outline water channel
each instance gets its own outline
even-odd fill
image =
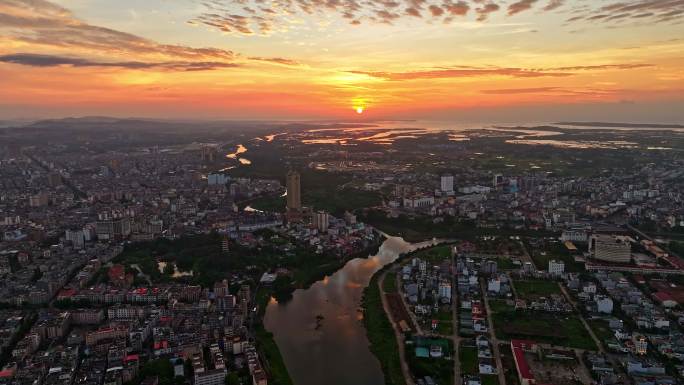
[[[279,304],[273,299],[267,308],[264,321],[267,329],[273,333],[289,372],[295,385],[348,385],[352,384],[375,385],[384,385],[384,377],[379,363],[369,350],[360,304],[363,292],[375,272],[398,258],[400,254],[434,244],[433,241],[416,244],[407,243],[402,238],[390,237],[381,246],[377,254],[366,259],[355,259],[350,261],[333,275],[315,283],[308,289],[295,291],[292,299],[285,304]]]

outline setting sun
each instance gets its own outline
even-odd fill
[[[356,110],[357,114],[363,114],[364,110],[364,107],[357,107]]]

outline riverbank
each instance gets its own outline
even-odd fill
[[[359,258],[365,259],[372,255],[377,254],[380,247],[387,238],[377,233],[377,238],[375,242],[362,250],[330,263],[320,265],[315,268],[295,272],[296,282],[285,289],[273,287],[269,288],[261,287],[256,295],[256,301],[258,308],[257,319],[255,323],[254,332],[259,351],[267,362],[266,368],[270,376],[270,383],[278,385],[293,385],[293,382],[273,334],[266,329],[263,324],[266,309],[272,296],[289,300],[296,289],[308,289],[315,283],[343,268],[349,261]],[[284,290],[288,293],[277,293],[278,290]]]
[[[376,239],[372,244],[357,252],[341,258],[334,263],[323,265],[315,272],[310,274],[303,282],[303,286],[298,288],[306,289],[316,282],[321,280],[331,275],[346,265],[350,261],[358,258],[365,259],[378,253],[380,247],[387,238],[375,231]]]
[[[293,276],[293,281],[287,282],[277,281],[274,287],[274,296],[281,302],[286,302],[290,300],[293,292],[298,289],[306,290],[315,283],[333,274],[342,268],[350,261],[358,258],[365,259],[373,255],[377,254],[382,244],[387,238],[382,235],[378,232],[375,232],[376,238],[370,245],[355,253],[339,258],[328,258],[329,262],[323,264],[295,270]]]
[[[385,379],[385,385],[406,385],[406,380],[402,372],[401,361],[399,353],[399,348],[393,327],[384,309],[382,302],[382,295],[378,283],[379,279],[385,271],[393,266],[397,261],[386,266],[374,274],[368,286],[364,289],[361,307],[363,308],[364,314],[363,322],[366,329],[366,334],[370,344],[370,350],[380,362]]]
[[[264,328],[263,324],[259,323],[254,330],[259,352],[265,359],[266,363],[265,367],[269,374],[270,384],[277,385],[293,385],[293,382],[284,361],[280,351],[273,337],[273,334],[269,332]]]
[[[404,215],[394,218],[388,218],[386,212],[379,210],[369,210],[359,217],[360,220],[385,233],[401,237],[407,242],[416,243],[427,241],[437,238],[452,238],[456,233],[461,240],[472,240],[485,235],[508,236],[523,236],[527,235],[538,236],[554,236],[558,234],[544,230],[513,229],[508,227],[490,228],[484,228],[478,227],[476,221],[460,221],[453,217],[444,217],[443,221],[435,223],[433,217],[422,215],[411,217]]]
[[[270,383],[276,385],[293,385],[292,379],[288,371],[281,353],[275,341],[272,333],[265,329],[263,322],[266,308],[271,296],[270,290],[262,288],[256,294],[256,302],[258,310],[257,317],[254,328],[254,335],[260,355],[265,359],[265,367],[269,375]]]
[[[411,379],[406,379],[403,372],[401,358],[399,351],[398,338],[388,314],[385,310],[382,299],[383,294],[379,284],[379,279],[385,275],[382,285],[385,291],[391,292],[397,289],[394,275],[388,271],[419,253],[437,247],[451,244],[450,240],[443,243],[422,247],[400,255],[395,261],[386,265],[375,273],[363,293],[362,306],[364,313],[364,324],[370,345],[370,350],[380,362],[385,378],[385,385],[404,385],[411,383]],[[407,365],[412,366],[409,359]]]

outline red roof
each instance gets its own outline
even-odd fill
[[[57,298],[68,298],[73,296],[77,293],[76,289],[72,288],[65,288],[59,291]]]
[[[517,368],[519,374],[521,378],[533,381],[534,377],[524,355],[525,350],[532,348],[535,344],[534,342],[525,340],[511,340],[511,346],[513,353],[515,357],[515,361]]]
[[[663,291],[661,291],[654,293],[653,296],[656,300],[662,303],[666,301],[671,301],[676,302],[672,296],[672,295],[668,293]]]
[[[126,362],[131,361],[138,361],[139,359],[139,355],[135,354],[131,355],[129,355],[125,357],[124,361]]]
[[[684,270],[684,260],[682,260],[682,259],[672,255],[668,255],[667,257],[664,257],[664,259],[677,269]]]
[[[108,275],[111,280],[120,280],[124,278],[125,276],[125,267],[122,265],[116,264],[111,267],[108,271]]]

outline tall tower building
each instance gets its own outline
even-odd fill
[[[503,183],[503,175],[501,174],[495,174],[493,177],[493,182],[492,180],[493,186],[495,188],[499,186]]]
[[[50,172],[47,177],[48,181],[48,185],[51,187],[56,187],[61,185],[62,183],[62,176],[57,172]]]
[[[286,188],[287,186],[287,208],[288,212],[293,211],[300,211],[302,207],[301,202],[301,197],[300,174],[295,171],[290,171],[287,175]]]
[[[318,211],[313,214],[312,221],[313,226],[320,232],[325,233],[328,231],[329,223],[329,214],[324,211]]]
[[[222,250],[224,253],[228,253],[230,249],[229,240],[228,236],[226,235],[224,235],[221,240],[221,246]]]
[[[454,179],[453,175],[444,175],[442,176],[441,177],[441,192],[444,193],[449,194],[453,194],[454,192]]]

